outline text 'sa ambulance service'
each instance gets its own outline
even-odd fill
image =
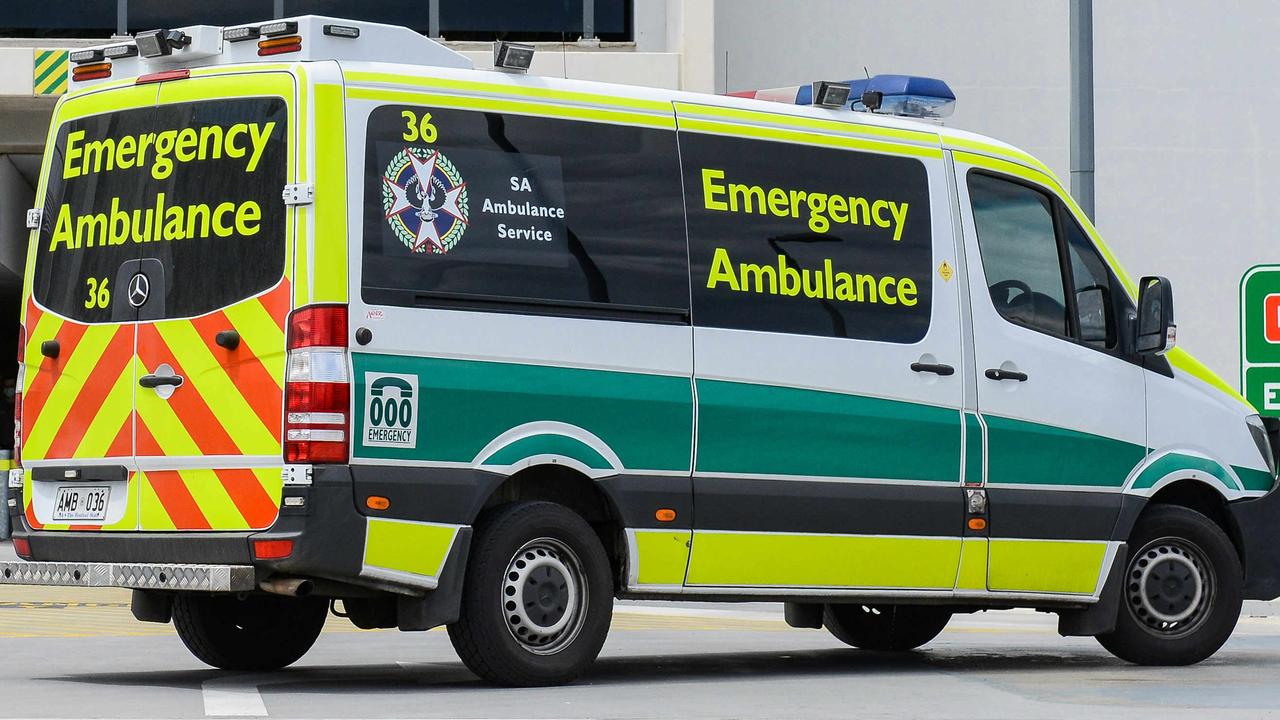
[[[1192,664],[1212,655],[1232,634],[1243,600],[1280,597],[1276,448],[1279,428],[1174,343],[1173,292],[1164,277],[1129,278],[1050,170],[1009,145],[927,121],[955,99],[940,81],[896,75],[861,80],[853,101],[824,102],[832,85],[818,82],[793,104],[477,71],[465,57],[403,28],[309,16],[255,25],[170,29],[72,53],[71,91],[57,103],[33,211],[23,302],[18,467],[6,487],[20,561],[0,565],[0,583],[131,587],[137,620],[172,624],[196,657],[224,670],[267,671],[290,665],[310,649],[331,610],[361,628],[447,629],[463,663],[487,680],[516,686],[564,683],[581,674],[602,649],[616,598],[784,602],[786,621],[870,650],[905,651],[930,642],[956,613],[1024,606],[1058,614],[1061,634],[1094,636],[1113,654],[1137,664]]]

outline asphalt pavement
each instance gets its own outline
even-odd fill
[[[1139,668],[1113,659],[1090,638],[1059,638],[1054,616],[1025,611],[989,612],[957,617],[940,637],[920,651],[890,657],[846,648],[824,631],[790,629],[781,620],[781,606],[619,602],[610,636],[599,661],[585,677],[565,688],[499,689],[483,684],[458,661],[444,632],[359,631],[333,617],[314,649],[294,667],[277,673],[250,675],[211,671],[189,655],[169,625],[136,623],[128,611],[128,591],[0,586],[0,718],[254,718],[1011,718],[1260,718],[1280,714],[1280,620],[1268,603],[1250,603],[1233,639],[1211,660],[1189,668]]]

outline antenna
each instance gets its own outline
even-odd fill
[[[867,79],[870,79],[871,77],[869,73],[868,67],[864,65],[864,75],[865,73]]]
[[[562,72],[563,78],[567,80],[567,45],[566,36],[564,30],[561,30],[562,42]]]

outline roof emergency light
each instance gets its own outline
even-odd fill
[[[139,51],[145,58],[153,58],[171,55],[173,50],[183,48],[190,44],[190,37],[181,31],[159,29],[157,30],[138,33],[135,38],[136,44]]]
[[[902,75],[878,75],[866,80],[853,83],[856,92],[850,109],[910,117],[936,119],[950,116],[954,109],[956,98],[953,92],[944,81],[926,77]]]
[[[521,73],[528,72],[535,50],[533,45],[503,41],[494,43],[494,68]]]

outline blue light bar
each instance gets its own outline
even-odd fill
[[[858,111],[869,111],[862,101],[864,93],[879,93],[881,97],[880,106],[872,111],[888,114],[924,118],[941,118],[949,116],[953,112],[956,98],[953,92],[944,81],[928,77],[899,75],[878,75],[866,80],[853,81],[851,109]]]

